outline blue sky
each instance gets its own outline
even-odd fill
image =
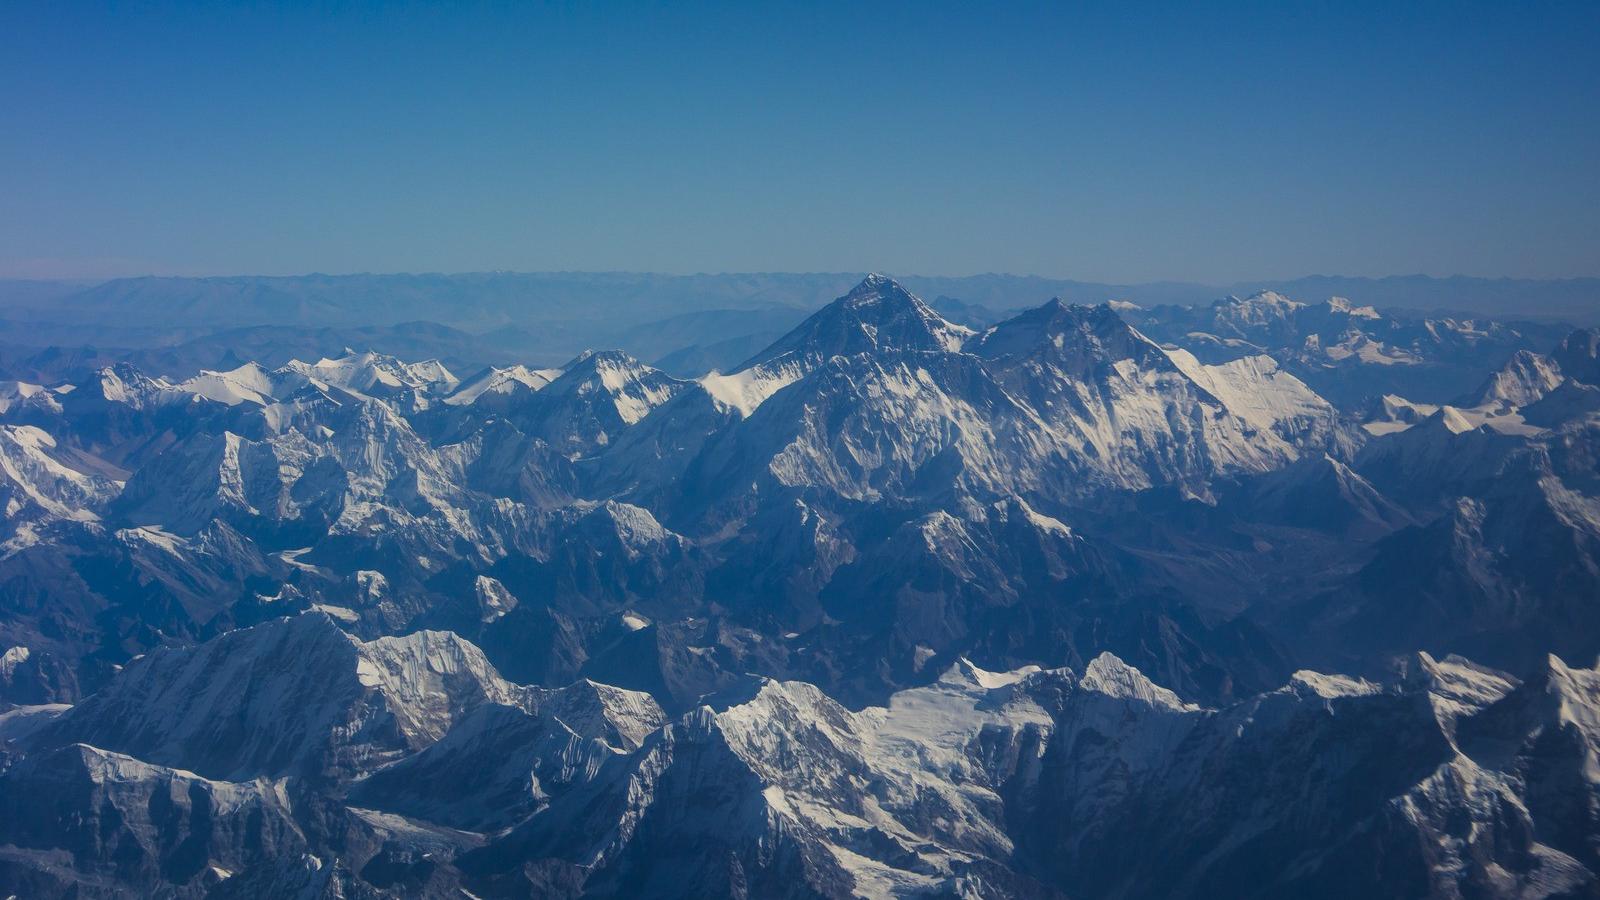
[[[1414,273],[1563,277],[1600,273],[1600,3],[969,4],[163,5],[11,2],[0,5],[0,276],[518,270],[1018,272],[1116,282]]]

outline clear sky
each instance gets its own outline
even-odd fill
[[[1555,277],[1600,274],[1600,3],[886,4],[875,3],[355,5],[104,4],[0,2],[0,276],[518,270],[1015,272],[1122,282],[1417,273]]]

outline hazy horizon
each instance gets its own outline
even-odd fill
[[[0,282],[28,282],[98,284],[112,281],[142,279],[185,279],[204,280],[384,277],[461,277],[499,275],[544,276],[600,275],[679,278],[711,277],[820,276],[860,276],[868,274],[885,274],[895,278],[957,280],[989,277],[1120,286],[1175,285],[1223,288],[1259,283],[1276,283],[1322,279],[1331,279],[1381,282],[1407,279],[1541,282],[1552,283],[1600,280],[1600,273],[1549,277],[1533,277],[1509,275],[1476,275],[1464,273],[1395,272],[1375,275],[1353,274],[1329,271],[1245,277],[1224,281],[1187,279],[1105,280],[1062,274],[1017,271],[903,272],[867,269],[670,271],[641,269],[533,269],[499,268],[468,270],[376,270],[263,272],[247,271],[224,271],[200,273],[170,272],[131,272],[101,275],[11,275],[0,273]]]

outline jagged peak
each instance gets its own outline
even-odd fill
[[[1570,679],[1573,669],[1556,654],[1552,652],[1546,654],[1542,674],[1551,679],[1565,680]]]
[[[1528,680],[1507,693],[1473,723],[1468,739],[1482,748],[1484,738],[1496,742],[1529,740],[1549,728],[1575,728],[1591,746],[1600,746],[1600,669],[1572,667],[1556,654],[1549,653],[1538,670],[1530,674]]]
[[[1078,684],[1081,688],[1118,699],[1135,700],[1176,709],[1199,708],[1183,702],[1174,692],[1157,685],[1140,671],[1108,651],[1103,651],[1087,664]]]
[[[469,711],[459,718],[451,729],[439,740],[438,745],[441,749],[469,744],[488,734],[511,732],[527,743],[541,732],[541,724],[538,716],[519,705],[496,702],[485,702]]]
[[[1529,684],[1541,681],[1547,691],[1556,690],[1567,692],[1574,690],[1585,691],[1582,685],[1593,684],[1592,689],[1600,689],[1600,660],[1595,661],[1596,668],[1584,668],[1572,665],[1555,653],[1545,653],[1544,663]],[[1600,701],[1600,695],[1590,698],[1590,701]]]
[[[366,642],[344,633],[329,615],[318,610],[230,632],[197,647],[161,648],[127,666],[109,685],[52,724],[53,740],[83,740],[163,764],[179,765],[231,780],[299,771],[325,771],[329,764],[347,774],[437,741],[460,715],[481,702],[519,703],[525,690],[501,680],[477,648],[451,633],[424,631]],[[208,741],[233,724],[242,722],[251,732],[243,743]],[[382,721],[392,715],[394,729],[365,727]]]
[[[396,357],[370,350],[358,352],[346,347],[345,355],[335,358],[324,357],[313,363],[294,358],[271,374],[276,377],[297,376],[362,393],[379,388],[383,391],[453,389],[460,380],[436,359],[428,359],[413,363],[406,362]]]
[[[1281,307],[1292,309],[1304,307],[1305,303],[1294,300],[1276,291],[1264,288],[1253,293],[1240,302]]]
[[[1341,491],[1352,492],[1374,499],[1382,499],[1374,486],[1348,465],[1326,452],[1310,454],[1268,476],[1260,482],[1260,497],[1277,498],[1277,502],[1296,504],[1305,501],[1297,499],[1300,491],[1329,487]]]
[[[672,739],[686,739],[692,742],[706,740],[718,730],[718,714],[712,706],[702,704],[680,715],[677,719],[666,724],[662,730],[665,736]]]
[[[1425,424],[1433,423],[1437,428],[1441,428],[1453,434],[1460,434],[1473,430],[1475,426],[1455,407],[1444,405],[1429,418]]]
[[[635,368],[651,368],[620,348],[596,349],[590,348],[583,351],[560,368],[563,374],[567,374],[606,367]]]
[[[1520,683],[1507,673],[1478,664],[1458,655],[1450,654],[1441,659],[1423,650],[1416,650],[1400,662],[1399,684],[1407,688],[1422,689],[1459,695],[1466,691],[1478,693],[1482,705],[1495,701]]]
[[[1582,370],[1588,368],[1584,364],[1592,364],[1600,359],[1600,328],[1592,327],[1576,329],[1563,338],[1554,354],[1560,363],[1575,370]]]
[[[578,508],[585,510],[580,513],[581,520],[600,523],[613,532],[625,547],[632,548],[678,540],[679,536],[663,526],[649,510],[633,504],[608,499],[592,505],[580,504]]]
[[[1382,687],[1366,680],[1337,674],[1325,674],[1310,670],[1298,670],[1291,677],[1287,690],[1302,697],[1308,696],[1324,699],[1336,699],[1344,697],[1365,696],[1381,693]]]
[[[147,381],[154,382],[160,380],[147,375],[132,363],[124,360],[115,362],[111,365],[102,367],[97,371],[96,376],[100,378],[112,378],[125,381]]]
[[[939,683],[949,686],[987,691],[1012,687],[1042,669],[1036,665],[1031,665],[1009,672],[991,671],[980,667],[964,656],[959,658],[946,669],[939,679]]]
[[[1038,511],[1017,494],[1010,494],[990,505],[1001,521],[1019,520],[1027,523],[1040,532],[1057,535],[1064,538],[1074,538],[1074,533],[1071,527],[1058,519]]]
[[[1129,327],[1111,303],[1089,304],[1081,304],[1068,302],[1059,297],[1053,297],[1042,305],[1026,310],[1011,320],[1045,317],[1073,322],[1092,322],[1118,325],[1125,328]]]
[[[448,405],[469,405],[486,396],[497,396],[521,391],[536,392],[546,387],[562,374],[562,369],[536,369],[523,364],[515,364],[505,367],[489,366],[459,383],[455,390],[443,401]]]
[[[1548,653],[1540,676],[1530,683],[1542,682],[1543,693],[1556,701],[1555,715],[1560,722],[1576,724],[1596,740],[1600,740],[1600,660],[1595,668],[1572,667],[1555,653]]]
[[[673,377],[639,361],[621,350],[588,350],[563,367],[561,374],[534,395],[535,397],[578,398],[584,403],[600,402],[611,405],[623,425],[632,425],[695,383]],[[613,435],[605,435],[605,441]]]
[[[1565,381],[1560,365],[1551,357],[1524,349],[1516,352],[1497,370],[1490,375],[1475,392],[1460,403],[1469,408],[1494,406],[1506,408],[1519,408],[1536,402]]]
[[[1370,305],[1356,306],[1347,298],[1336,296],[1332,296],[1325,302],[1330,311],[1342,313],[1354,318],[1363,318],[1376,319],[1381,317],[1378,311]]]
[[[990,359],[1013,358],[1044,354],[1056,357],[1069,357],[1081,365],[1131,358],[1164,366],[1165,355],[1158,346],[1130,325],[1108,304],[1089,306],[1065,303],[1059,298],[1053,298],[1044,304],[1025,311],[992,327],[969,343],[971,352]]]
[[[87,384],[98,390],[85,392],[85,396],[98,395],[109,401],[127,403],[136,407],[148,400],[172,390],[172,384],[165,379],[148,375],[129,362],[120,361],[112,365],[100,368],[87,380]]]
[[[809,682],[786,680],[762,676],[755,679],[753,694],[749,700],[731,707],[719,715],[726,717],[730,714],[747,710],[758,713],[762,708],[770,709],[775,706],[803,710],[819,706],[843,709],[819,688]]]
[[[1067,301],[1059,296],[1054,296],[1039,306],[1025,311],[1020,315],[1025,315],[1030,312],[1037,313],[1041,311],[1052,313],[1070,312],[1076,315],[1093,314],[1103,316],[1108,315],[1117,316],[1117,312],[1110,302],[1095,304],[1085,304]]]
[[[868,276],[848,293],[823,307],[766,349],[727,374],[735,375],[758,366],[771,365],[806,371],[822,361],[838,355],[922,350],[958,353],[973,334],[972,330],[948,321],[896,281],[881,275]]]
[[[236,376],[245,375],[264,376],[270,374],[270,370],[257,361],[250,360],[232,368],[212,370],[208,369],[201,369],[199,374],[207,374],[225,376]]]
[[[557,393],[585,384],[596,384],[613,394],[624,389],[631,383],[645,381],[685,386],[692,383],[671,376],[637,359],[626,352],[618,349],[590,349],[583,352],[560,368],[559,372],[545,389],[553,389]]]
[[[823,308],[817,315],[831,312],[848,312],[863,322],[885,324],[898,316],[910,315],[936,326],[966,330],[945,320],[919,297],[891,278],[881,275],[869,275],[849,292]]]
[[[361,642],[344,630],[333,616],[321,609],[315,608],[290,616],[286,616],[238,631],[249,632],[259,628],[263,638],[275,628],[292,637],[294,641],[323,641],[347,644],[355,648]]]
[[[892,277],[879,273],[869,273],[839,300],[834,301],[848,304],[879,299],[893,299],[920,304],[923,302]]]

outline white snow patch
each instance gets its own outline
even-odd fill
[[[747,417],[763,402],[774,393],[797,380],[801,374],[797,366],[785,366],[773,368],[759,366],[729,375],[713,372],[701,377],[698,382],[714,399],[738,411],[742,416]]]
[[[313,604],[311,608],[324,613],[335,619],[349,624],[353,624],[359,621],[359,614],[349,608],[324,604]]]

